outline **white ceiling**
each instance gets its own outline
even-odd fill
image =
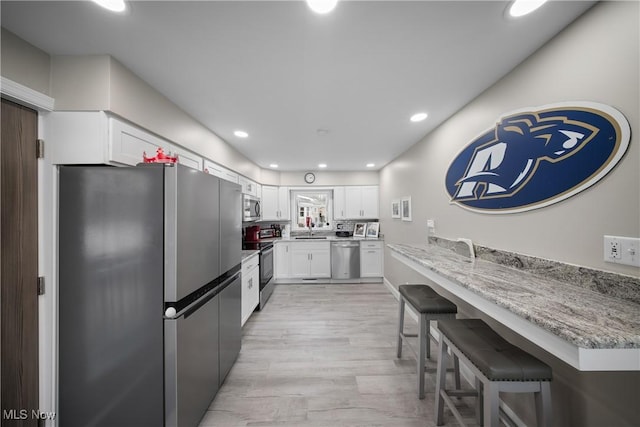
[[[507,1],[341,1],[330,15],[314,15],[303,1],[262,1],[134,1],[125,14],[112,14],[87,1],[0,2],[2,26],[52,55],[110,54],[230,144],[265,169],[273,162],[280,164],[279,170],[315,170],[320,162],[328,163],[328,170],[365,170],[365,163],[373,162],[377,170],[414,144],[527,57],[596,2],[590,1],[551,1],[531,15],[517,20],[504,18]],[[420,111],[428,112],[430,118],[420,123],[410,123],[409,116]],[[251,135],[245,140],[232,135],[235,129],[243,129]]]

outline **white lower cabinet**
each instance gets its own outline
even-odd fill
[[[291,243],[286,241],[277,241],[274,245],[274,279],[287,279],[291,277]]]
[[[242,274],[241,313],[241,324],[244,325],[251,315],[259,303],[259,260],[258,253],[242,261]]]
[[[275,241],[274,258],[274,279],[283,283],[298,283],[303,279],[331,279],[331,261],[330,240],[322,241],[285,241]],[[384,242],[380,240],[360,240],[360,277],[369,280],[375,278],[381,280],[384,276]]]
[[[292,242],[291,273],[291,277],[296,278],[331,278],[330,251],[330,244],[327,240],[326,242]]]
[[[370,241],[362,240],[360,243],[360,277],[384,277],[384,258],[383,241]]]

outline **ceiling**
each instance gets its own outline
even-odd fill
[[[493,84],[596,2],[590,1],[551,1],[529,16],[512,20],[505,17],[506,1],[341,1],[330,15],[315,15],[303,1],[235,1],[131,1],[125,14],[113,14],[90,2],[26,1],[1,1],[2,26],[51,55],[109,54],[264,169],[276,162],[283,171],[318,169],[318,163],[327,163],[327,170],[366,170],[365,163],[374,163],[377,170],[409,148],[480,93]],[[422,110],[430,115],[424,122],[412,123],[408,117]],[[234,130],[245,130],[250,136],[244,139],[234,136]]]

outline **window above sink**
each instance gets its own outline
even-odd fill
[[[291,190],[292,217],[292,231],[298,231],[309,230],[308,223],[310,223],[313,231],[329,231],[333,230],[333,191],[329,189],[323,190]]]

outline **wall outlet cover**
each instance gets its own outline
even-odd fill
[[[609,262],[640,267],[640,238],[604,235],[604,261]]]

